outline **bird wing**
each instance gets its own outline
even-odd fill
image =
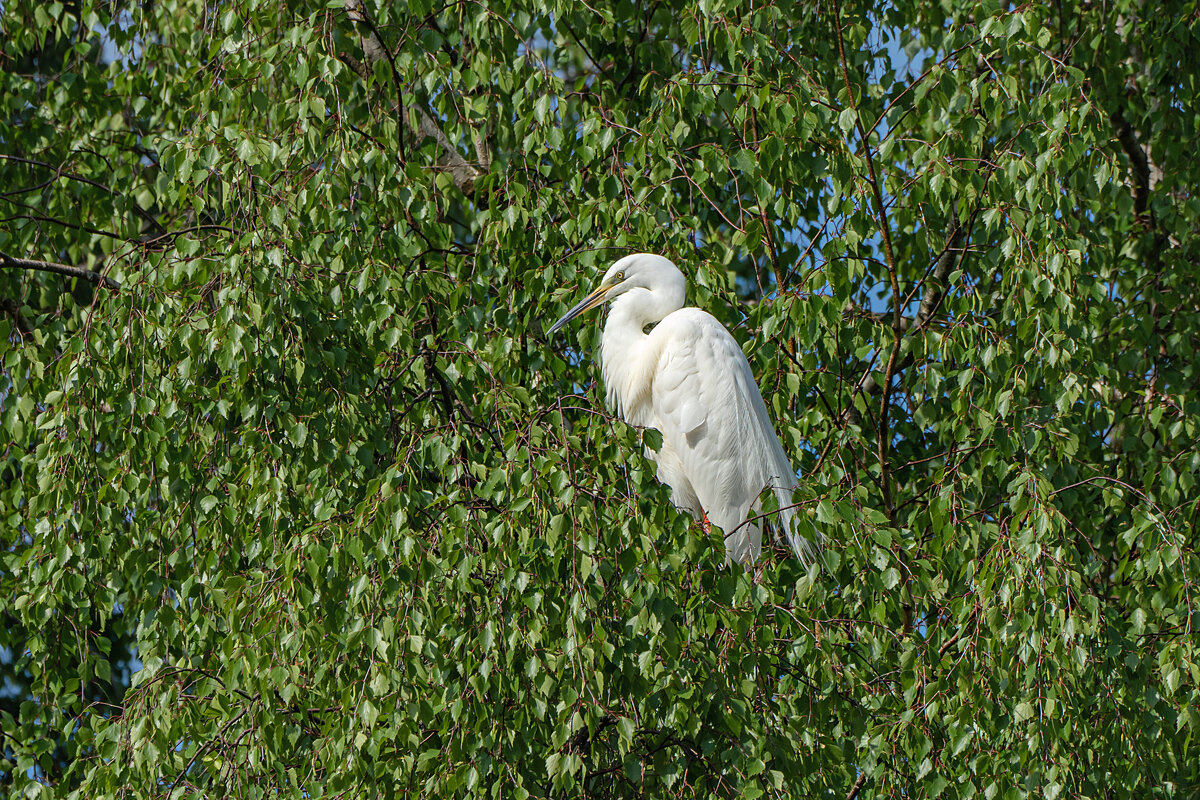
[[[796,486],[795,472],[777,437],[749,365],[736,340],[713,316],[699,309],[685,308],[666,316],[649,335],[657,355],[651,397],[655,421],[674,471],[680,471],[711,521],[720,526],[726,534],[730,557],[736,560],[756,559],[761,545],[761,526],[746,520],[761,491],[768,486],[775,489],[779,502],[781,527],[797,555],[806,563],[812,559],[812,545],[795,533],[790,491]],[[669,475],[663,475],[664,481],[676,488]]]

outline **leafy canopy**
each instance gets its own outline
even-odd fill
[[[321,9],[295,2],[10,3],[0,13],[0,343],[0,532],[0,781],[28,797],[628,796],[1194,797],[1199,784],[1196,608],[1200,310],[1197,304],[1196,8],[1180,2],[806,4],[336,1]],[[744,345],[784,442],[804,477],[794,501],[829,543],[827,568],[806,574],[782,552],[750,571],[723,568],[722,545],[672,508],[634,431],[605,412],[594,369],[595,319],[551,343],[543,331],[615,257],[639,249],[667,254],[691,276],[690,302],[714,312]]]

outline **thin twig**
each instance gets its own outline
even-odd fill
[[[49,163],[19,156],[0,154],[0,160],[5,160],[37,167],[51,171],[55,173],[54,177],[43,186],[47,185],[60,178],[65,178],[90,185],[100,189],[111,195],[118,195],[117,191],[95,180],[67,171],[64,164],[57,167]],[[135,202],[131,202],[131,207],[135,213],[151,226],[160,230],[163,228],[152,215]]]
[[[84,279],[112,290],[117,290],[121,289],[121,284],[116,280],[89,269],[60,263],[30,259],[16,258],[0,251],[0,267],[6,267],[48,272]]]

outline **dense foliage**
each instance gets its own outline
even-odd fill
[[[324,9],[293,2],[7,2],[0,6],[0,427],[0,786],[26,797],[647,796],[1196,798],[1200,790],[1197,626],[1200,312],[1197,12],[1194,3],[1073,0],[1052,3],[738,4],[727,2],[334,0]],[[794,501],[829,542],[825,567],[807,573],[781,549],[750,571],[724,567],[722,544],[675,510],[642,454],[643,435],[606,413],[594,366],[598,317],[549,342],[543,331],[620,254],[663,252],[691,277],[690,301],[715,313],[743,344],[802,482]]]

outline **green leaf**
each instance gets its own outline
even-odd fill
[[[843,133],[848,134],[855,129],[857,121],[857,115],[854,109],[848,107],[841,112],[838,118],[838,124]]]

